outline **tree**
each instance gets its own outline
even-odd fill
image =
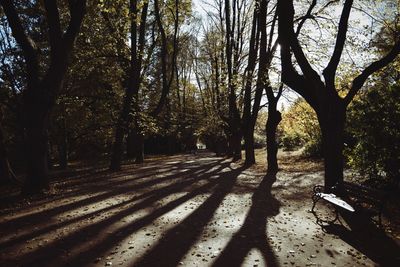
[[[254,9],[251,32],[249,44],[249,52],[248,61],[246,69],[243,105],[242,124],[242,130],[244,138],[245,156],[245,165],[249,166],[255,163],[254,144],[254,129],[256,121],[263,89],[264,89],[263,84],[257,83],[256,95],[258,96],[254,100],[253,110],[252,107],[252,87],[254,78],[254,74],[257,61],[260,33],[265,34],[266,23],[267,22],[260,18],[260,13],[266,13],[266,9],[260,11],[260,7],[255,5]],[[261,81],[261,75],[259,69],[259,77],[258,81]],[[260,26],[264,27],[260,31]],[[262,17],[266,19],[266,15]],[[265,63],[265,56],[263,61]]]
[[[315,111],[311,108],[303,98],[298,98],[288,109],[283,112],[282,117],[282,123],[280,124],[281,144],[284,149],[289,150],[297,149],[301,147],[305,147],[303,153],[307,156],[316,157],[316,156],[320,157],[322,152],[321,147],[321,135]]]
[[[259,106],[259,101],[260,101],[263,89],[265,89],[268,101],[268,118],[266,124],[267,154],[267,162],[268,166],[267,168],[268,172],[276,172],[278,169],[277,157],[278,147],[276,140],[276,133],[278,125],[281,120],[281,115],[277,108],[277,104],[283,90],[283,84],[281,84],[276,95],[276,97],[269,77],[269,70],[278,44],[277,40],[274,40],[274,34],[277,17],[276,13],[272,7],[272,11],[273,17],[270,23],[271,23],[268,40],[266,25],[267,24],[268,8],[269,1],[261,0],[260,5],[260,23],[259,28],[261,32],[259,68],[255,100],[255,107]]]
[[[400,98],[400,83],[390,84],[379,82],[355,99],[349,109],[348,124],[346,129],[351,135],[355,144],[350,144],[347,154],[350,165],[361,172],[361,174],[366,174],[368,178],[374,179],[382,184],[382,180],[397,187],[400,181],[400,134],[398,130],[400,126],[400,108],[399,104]]]
[[[349,106],[346,127],[346,132],[349,137],[349,141],[345,151],[349,165],[357,170],[375,186],[380,187],[389,185],[396,189],[400,184],[400,132],[398,131],[400,124],[400,58],[397,58],[393,63],[375,74],[373,78],[373,83],[368,84],[365,89],[361,91]],[[373,42],[378,48],[380,54],[385,54],[392,48],[388,45],[391,35],[400,29],[399,21],[392,27],[384,28],[377,33]]]
[[[41,70],[41,66],[45,65],[46,59],[40,57],[40,52],[38,46],[25,28],[20,18],[15,6],[11,0],[1,0],[0,2],[8,21],[14,37],[20,48],[22,49],[26,66],[26,76],[27,86],[23,93],[23,101],[22,105],[23,115],[23,124],[25,132],[25,140],[27,175],[23,191],[27,193],[36,193],[49,188],[49,183],[47,167],[47,148],[48,138],[47,134],[48,124],[48,119],[58,94],[62,86],[64,77],[68,66],[68,60],[70,56],[82,22],[85,13],[86,5],[86,0],[68,0],[68,6],[70,17],[69,21],[65,30],[63,31],[58,6],[56,1],[47,0],[43,1],[44,7],[45,8],[49,40],[49,48],[50,54],[48,67],[42,75]]]
[[[233,155],[233,160],[237,160],[242,158],[241,153],[241,144],[242,134],[241,127],[240,112],[237,105],[236,98],[238,68],[239,50],[239,44],[240,36],[243,32],[240,29],[241,25],[236,22],[240,22],[240,8],[236,15],[238,1],[234,0],[232,9],[233,13],[231,17],[231,11],[230,0],[225,0],[225,51],[227,72],[228,80],[227,84],[229,93],[228,96],[228,105],[229,109],[227,122],[229,126],[229,133],[228,137],[229,143],[229,153]],[[236,30],[237,26],[239,30]]]
[[[112,170],[120,170],[123,151],[123,140],[128,128],[129,122],[129,115],[131,111],[132,104],[134,112],[135,131],[134,137],[138,138],[143,138],[140,132],[138,119],[138,115],[140,112],[138,95],[140,87],[141,81],[142,62],[143,58],[145,43],[145,31],[148,6],[148,1],[143,2],[140,19],[140,24],[138,25],[137,17],[139,13],[138,6],[138,2],[135,0],[130,0],[129,15],[130,13],[130,36],[131,40],[130,67],[128,71],[127,77],[129,77],[120,115],[117,124],[116,124],[115,137],[111,159],[110,168]],[[135,144],[140,147],[136,154],[138,163],[143,161],[143,141],[141,140]],[[138,32],[138,27],[139,29],[139,35]]]
[[[9,163],[6,147],[5,143],[3,130],[2,123],[3,117],[2,110],[0,107],[0,184],[5,183],[16,180],[16,176],[13,172]]]
[[[350,14],[353,4],[353,0],[345,0],[343,6],[337,32],[335,47],[327,65],[322,73],[323,79],[319,74],[312,66],[306,57],[304,51],[294,30],[294,10],[293,1],[278,0],[278,10],[279,24],[278,28],[281,51],[282,79],[284,83],[304,97],[306,100],[316,112],[321,130],[325,172],[325,188],[329,191],[331,187],[337,184],[340,186],[343,180],[343,134],[347,107],[357,93],[371,74],[379,70],[394,60],[400,52],[400,42],[398,35],[389,53],[378,60],[373,62],[358,74],[353,80],[344,98],[339,94],[335,84],[336,74],[345,43],[347,34]],[[312,11],[316,4],[316,0],[314,0],[310,6],[304,19],[312,17]],[[292,59],[292,51],[302,74],[295,69]]]

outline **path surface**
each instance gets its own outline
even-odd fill
[[[266,175],[261,166],[246,169],[223,158],[214,157],[211,153],[203,152],[195,155],[183,155],[149,159],[145,164],[125,166],[122,171],[113,174],[105,170],[86,171],[67,178],[61,178],[53,184],[54,193],[2,208],[0,212],[0,266],[336,266],[399,266],[399,245],[372,224],[358,221],[352,217],[342,219],[343,224],[322,230],[309,210],[311,206],[310,196],[313,185],[322,183],[322,172],[319,165],[311,162],[302,165],[288,156],[281,165],[283,169],[276,175]]]

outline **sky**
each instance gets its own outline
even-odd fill
[[[347,35],[347,42],[352,42],[357,44],[365,49],[352,50],[348,45],[342,55],[341,61],[344,68],[348,68],[356,74],[376,59],[373,49],[369,47],[371,38],[375,35],[380,26],[372,23],[371,16],[381,16],[384,18],[396,14],[396,10],[387,9],[384,14],[382,6],[386,2],[380,2],[379,6],[369,5],[365,2],[355,2],[351,14],[349,31]],[[331,53],[333,50],[335,42],[337,25],[332,24],[331,35],[326,31],[322,36],[319,31],[318,25],[311,23],[306,23],[309,31],[307,34],[311,34],[311,37],[316,40],[314,45],[324,47],[328,52],[325,59],[318,54],[322,52],[315,49],[314,60],[312,53],[306,53],[310,58],[310,63],[315,62],[314,67],[322,76],[322,72],[328,61]],[[203,20],[206,19],[206,10],[208,1],[200,0],[193,0],[193,10],[202,16]],[[339,23],[338,22],[343,6],[341,1],[340,3],[329,7],[328,16],[336,17],[335,23]],[[279,107],[287,107],[299,96],[291,91],[286,93],[286,98],[284,97],[280,100]],[[360,7],[370,13],[359,11]],[[273,77],[271,78],[276,80],[278,79]],[[377,10],[375,14],[373,10]],[[323,17],[320,21],[324,21]]]

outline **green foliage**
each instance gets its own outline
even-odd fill
[[[321,156],[321,145],[322,143],[321,134],[316,115],[312,108],[306,103],[304,99],[300,98],[286,111],[283,112],[282,117],[282,121],[279,126],[280,144],[285,150],[293,150],[304,146],[304,154],[308,156]]]
[[[266,135],[265,131],[266,123],[268,117],[268,113],[262,110],[261,109],[258,115],[255,127],[254,136],[255,147],[265,147],[266,145]]]
[[[399,82],[389,87],[383,83],[375,85],[357,99],[350,108],[348,114],[348,130],[356,140],[354,147],[347,149],[346,153],[349,165],[359,170],[361,174],[365,174],[370,178],[379,178],[394,183],[399,183],[400,179],[400,84]]]

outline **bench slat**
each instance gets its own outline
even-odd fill
[[[345,201],[341,199],[334,194],[318,193],[316,195],[321,198],[322,198],[331,203],[347,210],[351,212],[354,212],[355,210],[352,206]]]

